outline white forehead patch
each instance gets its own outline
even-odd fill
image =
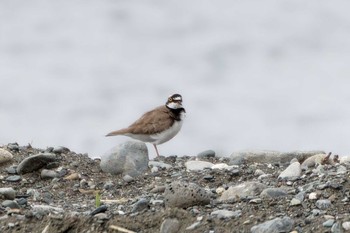
[[[179,96],[177,96],[172,99],[176,101],[181,101],[183,99]]]

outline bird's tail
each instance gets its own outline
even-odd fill
[[[105,137],[112,136],[122,135],[126,133],[127,133],[127,129],[123,129],[114,131],[111,132],[104,136],[107,136]]]

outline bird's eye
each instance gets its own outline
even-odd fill
[[[172,102],[172,98],[171,97],[167,100],[170,102]]]

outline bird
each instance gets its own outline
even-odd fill
[[[174,94],[169,96],[165,104],[145,113],[137,120],[128,127],[108,133],[105,137],[111,136],[115,136],[120,135],[127,136],[140,141],[149,143],[153,144],[158,158],[159,154],[157,147],[157,145],[164,143],[168,141],[174,137],[180,130],[183,124],[184,119],[186,115],[186,111],[182,104],[183,100],[181,94]]]

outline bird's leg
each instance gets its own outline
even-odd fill
[[[156,151],[157,155],[158,158],[159,156],[159,155],[157,147],[154,143],[153,145]]]

